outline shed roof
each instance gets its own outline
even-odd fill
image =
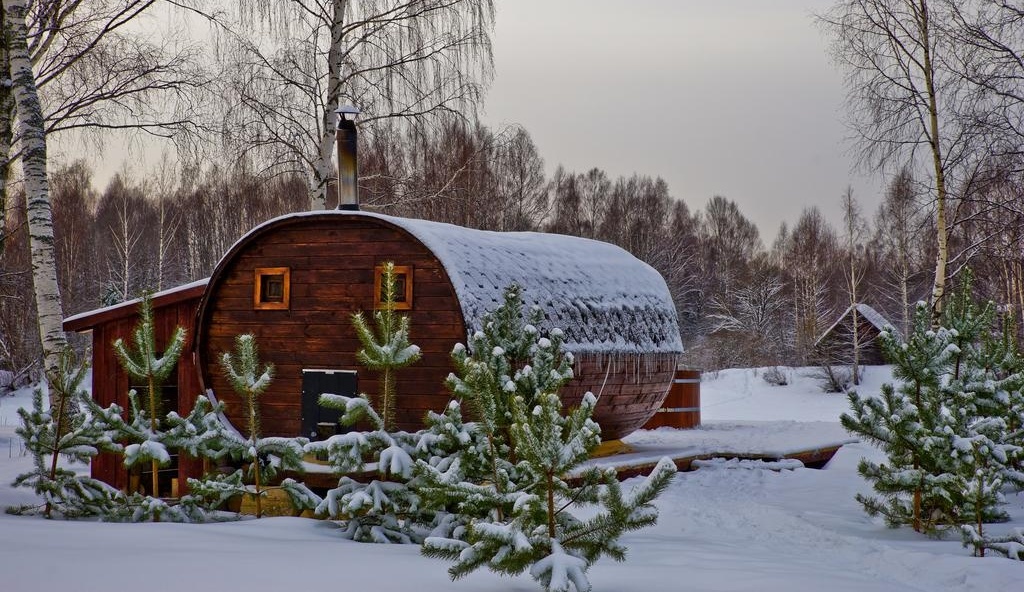
[[[887,320],[878,312],[867,304],[861,303],[855,304],[858,314],[862,317],[879,331],[884,331],[887,326],[891,326],[891,323]],[[824,331],[815,344],[816,345],[832,333],[839,324],[850,315],[855,305],[850,305],[826,331]]]
[[[560,328],[565,332],[567,349],[578,353],[587,352],[617,354],[678,353],[683,352],[676,311],[664,279],[656,270],[619,247],[604,242],[568,236],[533,232],[496,232],[471,229],[451,224],[364,212],[338,211],[320,211],[285,215],[262,224],[240,239],[236,246],[267,227],[300,217],[327,218],[367,217],[383,221],[405,230],[424,244],[441,262],[453,284],[470,335],[481,329],[480,318],[502,303],[504,289],[512,283],[520,284],[526,304],[539,306],[545,314],[544,328]]]

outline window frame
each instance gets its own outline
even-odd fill
[[[290,307],[290,267],[266,267],[254,269],[253,309],[257,310],[288,310]],[[264,301],[262,292],[263,282],[263,278],[269,276],[282,276],[283,284],[283,292],[281,301]]]
[[[405,279],[404,301],[400,302],[392,302],[393,310],[410,310],[414,307],[412,305],[413,293],[413,266],[409,265],[394,265],[394,272],[396,276],[400,275],[404,275]],[[374,299],[374,309],[380,310],[385,308],[385,304],[382,299],[382,281],[384,273],[384,265],[376,265],[374,269],[374,285],[373,289]]]

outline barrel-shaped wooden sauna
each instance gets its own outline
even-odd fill
[[[700,410],[700,392],[701,372],[698,370],[681,367],[676,370],[669,392],[661,406],[645,425],[643,429],[655,429],[661,427],[686,428],[692,428],[700,426],[701,421]]]
[[[540,331],[562,328],[567,349],[575,356],[574,379],[562,392],[565,405],[575,405],[588,390],[599,397],[595,414],[605,440],[621,437],[642,426],[663,403],[682,349],[675,310],[663,278],[652,268],[612,244],[573,237],[526,232],[504,233],[474,230],[448,224],[348,211],[328,211],[289,215],[269,221],[242,237],[220,261],[209,282],[196,319],[194,351],[203,386],[226,404],[228,419],[242,428],[241,402],[228,386],[217,364],[221,352],[230,351],[234,337],[247,332],[257,336],[262,358],[276,367],[275,381],[261,398],[262,428],[267,435],[316,435],[316,426],[324,423],[313,402],[320,391],[377,393],[377,376],[361,367],[355,357],[359,344],[350,320],[355,311],[372,311],[379,303],[380,268],[387,260],[394,263],[400,279],[399,309],[410,318],[412,342],[421,347],[422,360],[398,373],[397,422],[404,429],[419,428],[427,411],[443,409],[449,397],[443,381],[452,370],[450,351],[481,328],[481,316],[499,306],[506,286],[520,284],[527,305],[540,307],[545,317]]]

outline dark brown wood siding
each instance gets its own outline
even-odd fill
[[[241,400],[225,381],[217,360],[222,352],[232,350],[234,337],[248,332],[256,335],[262,360],[275,365],[275,380],[260,400],[263,434],[295,437],[300,432],[302,369],[342,369],[358,371],[360,391],[373,395],[378,392],[377,375],[361,367],[354,356],[360,346],[351,322],[351,315],[358,311],[372,312],[374,267],[388,261],[413,267],[413,307],[409,311],[411,339],[422,349],[422,360],[398,374],[399,399],[396,418],[401,429],[419,429],[428,410],[441,410],[448,399],[442,382],[451,370],[450,352],[455,343],[466,340],[461,310],[449,279],[437,258],[422,244],[402,230],[374,219],[320,220],[299,217],[291,224],[278,225],[256,236],[238,249],[212,279],[199,328],[198,354],[203,381],[226,406],[226,416],[241,430],[245,429]],[[258,267],[290,267],[291,302],[288,310],[254,310],[253,297],[254,270]]]
[[[814,348],[822,363],[839,364],[851,364],[853,357],[852,345],[853,339],[853,328],[852,315],[848,315],[843,321],[836,325],[831,332],[821,338]],[[861,365],[884,365],[886,362],[883,355],[879,338],[880,330],[869,322],[862,316],[858,316],[859,361]]]
[[[642,427],[658,409],[665,398],[671,385],[679,356],[661,354],[601,355],[584,355],[578,355],[574,369],[575,379],[562,389],[561,398],[565,407],[577,405],[588,390],[598,396],[598,404],[593,418],[600,424],[602,440],[618,439]]]

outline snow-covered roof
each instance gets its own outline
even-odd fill
[[[521,285],[526,304],[539,306],[545,314],[544,328],[561,328],[566,334],[566,348],[573,352],[620,353],[679,353],[683,351],[675,308],[665,281],[656,270],[615,245],[577,237],[533,232],[499,232],[476,230],[445,223],[383,215],[369,212],[320,211],[292,214],[270,221],[251,231],[247,237],[267,226],[295,217],[358,216],[378,219],[403,229],[422,242],[441,262],[453,284],[470,334],[480,329],[480,318],[501,304],[505,288],[513,283]]]
[[[891,326],[891,323],[887,320],[878,312],[867,304],[861,303],[855,304],[858,314],[880,331],[884,331],[887,326]],[[827,336],[845,319],[850,315],[854,305],[850,305],[826,331],[824,331],[815,344],[816,345]]]

